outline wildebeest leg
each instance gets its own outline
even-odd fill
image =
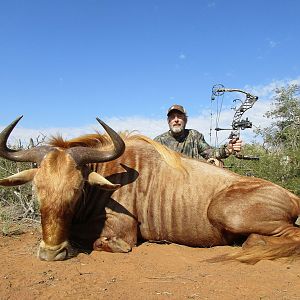
[[[220,230],[237,235],[247,236],[253,233],[270,236],[278,236],[287,235],[292,236],[289,233],[299,213],[299,206],[291,200],[286,192],[278,187],[274,186],[255,186],[251,185],[248,187],[238,183],[221,192],[212,200],[208,210],[208,217],[211,223]]]
[[[258,261],[262,259],[274,259],[282,257],[299,258],[300,250],[300,228],[294,227],[290,227],[289,230],[280,236],[266,236],[255,234],[251,234],[244,243],[241,251],[230,256],[227,258],[233,259],[237,259],[240,261],[254,264]]]
[[[127,215],[118,214],[112,213],[108,213],[104,228],[99,238],[95,241],[93,246],[94,250],[112,252],[119,252],[123,253],[130,252],[132,248],[137,242],[137,224],[136,220],[131,217]]]
[[[293,243],[296,242],[300,242],[300,229],[296,227],[291,227],[288,232],[281,236],[267,236],[256,234],[250,234],[242,246],[243,249],[248,249],[254,246],[260,245],[265,246],[283,244]]]
[[[244,244],[243,251],[236,254],[230,255],[226,258],[233,259],[237,259],[244,262],[254,263],[262,259],[273,259],[281,257],[285,257],[300,253],[300,228],[294,226],[293,224],[299,213],[299,204],[292,200],[284,190],[275,186],[242,186],[237,184],[220,193],[212,202],[208,210],[208,218],[215,227],[226,236],[238,238],[242,236],[249,237]]]
[[[106,237],[102,236],[95,241],[93,246],[94,250],[110,252],[119,253],[125,253],[130,252],[132,247],[126,242],[120,238],[116,237]]]

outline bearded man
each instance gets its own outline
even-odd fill
[[[227,157],[235,152],[241,151],[241,147],[242,141],[238,139],[233,139],[229,141],[229,143],[220,148],[214,148],[209,145],[204,139],[204,135],[196,130],[192,129],[186,129],[187,119],[187,114],[185,109],[181,105],[175,104],[168,109],[167,116],[168,124],[170,130],[154,138],[154,140],[162,144],[175,151],[183,154],[189,157],[199,159],[203,159],[207,160],[212,157],[219,159],[227,158]]]

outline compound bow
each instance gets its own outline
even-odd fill
[[[253,107],[254,103],[258,100],[258,97],[240,89],[236,89],[226,88],[223,85],[219,84],[213,86],[212,91],[212,101],[216,97],[221,96],[226,92],[238,92],[246,95],[245,101],[241,101],[241,105],[237,108],[235,108],[235,112],[231,126],[231,128],[224,128],[216,127],[215,130],[217,132],[223,130],[232,130],[228,138],[229,139],[240,139],[240,130],[243,130],[247,128],[252,128],[252,122],[249,121],[248,116],[246,119],[242,119],[242,115],[248,110]],[[239,153],[234,153],[235,157],[239,159],[252,160],[259,160],[259,157],[253,156],[243,155]],[[234,99],[235,102],[241,99]]]

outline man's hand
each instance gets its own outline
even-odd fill
[[[236,152],[240,152],[242,147],[242,140],[238,139],[233,139],[231,140],[230,140],[227,146],[227,150],[229,154],[232,154]]]

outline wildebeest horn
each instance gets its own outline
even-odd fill
[[[52,147],[48,146],[40,146],[38,147],[25,150],[17,150],[9,149],[7,146],[7,140],[10,134],[20,120],[23,116],[20,116],[3,130],[0,134],[0,157],[5,158],[12,161],[23,162],[28,162],[39,163],[47,153],[53,149]]]
[[[106,131],[112,140],[114,146],[113,150],[100,151],[99,149],[88,148],[86,147],[81,147],[81,146],[68,149],[67,151],[73,158],[78,165],[81,165],[89,163],[93,163],[110,161],[115,159],[121,156],[125,149],[125,144],[122,138],[111,128],[101,120],[97,117],[96,119]]]

